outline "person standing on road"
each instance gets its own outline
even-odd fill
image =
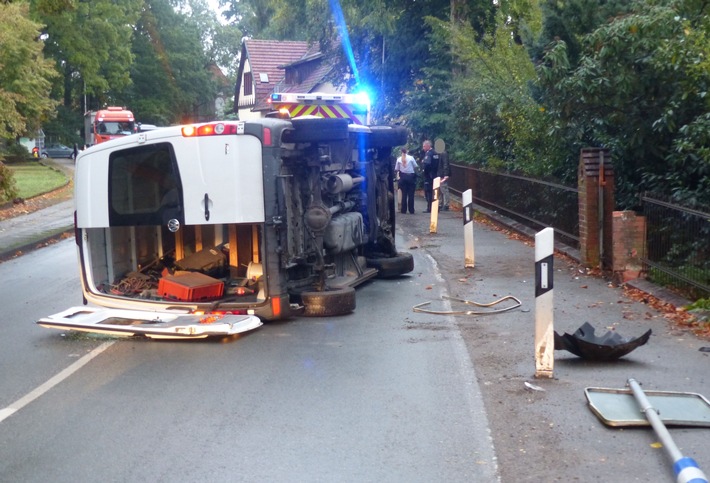
[[[410,214],[414,214],[414,195],[416,187],[416,171],[418,167],[416,161],[411,155],[407,154],[407,149],[403,147],[401,150],[401,156],[398,158],[394,168],[399,178],[399,187],[402,193],[401,207],[400,210],[403,215],[408,210]]]
[[[73,148],[72,158],[75,162],[76,161],[78,154],[79,151],[77,143],[74,143]]]
[[[451,174],[451,170],[447,152],[445,150],[445,146],[443,140],[439,139],[435,142],[435,150],[439,157],[437,176],[440,178],[439,199],[439,206],[440,210],[447,211],[449,210],[449,189],[448,180]]]
[[[423,143],[422,148],[424,152],[424,156],[422,160],[422,165],[424,176],[424,189],[427,206],[426,213],[430,213],[433,200],[433,181],[437,176],[439,160],[439,156],[432,147],[431,141],[426,139]]]

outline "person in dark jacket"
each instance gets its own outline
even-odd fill
[[[424,140],[422,147],[424,154],[422,160],[422,164],[424,183],[424,191],[427,204],[427,208],[425,212],[430,213],[433,199],[433,180],[438,176],[439,156],[433,148],[430,140]]]

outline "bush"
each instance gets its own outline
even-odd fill
[[[0,201],[7,201],[12,200],[17,197],[17,190],[15,184],[15,180],[12,171],[3,163],[0,157]]]

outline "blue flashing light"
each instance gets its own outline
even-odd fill
[[[332,13],[333,13],[336,25],[341,37],[343,48],[356,82],[359,83],[360,79],[348,31],[347,27],[339,0],[330,0],[330,5]]]
[[[369,108],[371,104],[371,97],[372,97],[366,89],[361,89],[355,93],[357,103],[365,105]]]

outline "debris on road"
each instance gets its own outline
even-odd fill
[[[574,334],[567,333],[560,335],[555,331],[555,350],[566,350],[579,357],[590,360],[606,361],[615,360],[627,354],[646,343],[649,339],[652,333],[651,329],[638,338],[625,338],[613,331],[608,331],[602,336],[595,336],[595,329],[589,322],[585,322]]]
[[[425,302],[418,304],[413,307],[413,311],[423,313],[438,315],[489,315],[509,311],[521,306],[521,301],[513,296],[506,296],[490,303],[480,303],[473,301],[446,296],[442,296],[442,300],[449,300],[469,305],[473,305],[479,307],[492,307],[500,303],[510,300],[515,304],[504,308],[484,311],[464,310],[443,310],[439,311],[421,308],[431,304],[431,302]]]
[[[526,381],[524,384],[526,388],[531,390],[536,391],[542,392],[546,391],[545,389],[540,386],[532,384]]]
[[[585,392],[590,408],[605,425],[617,427],[651,425],[672,462],[674,471],[678,482],[687,482],[708,483],[707,478],[694,460],[683,455],[674,442],[665,424],[670,424],[682,426],[710,427],[710,403],[701,394],[663,391],[644,391],[635,379],[631,378],[627,381],[629,389],[587,388]],[[640,418],[640,414],[645,415],[645,420]]]

